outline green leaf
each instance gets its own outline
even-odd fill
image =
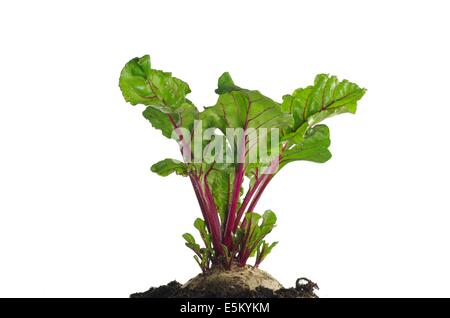
[[[260,241],[257,245],[257,247],[252,250],[249,256],[250,257],[254,257],[256,256],[258,261],[258,259],[260,254],[261,254],[261,250],[264,245],[264,240]]]
[[[221,94],[230,92],[234,90],[241,90],[241,88],[235,85],[229,73],[225,72],[219,77],[218,82],[218,88],[214,91],[218,94]]]
[[[271,232],[277,220],[277,218],[274,212],[270,210],[266,210],[263,215],[262,218],[262,222],[260,227],[261,229],[261,235],[265,235]]]
[[[273,243],[269,245],[266,241],[262,240],[256,249],[256,260],[255,264],[256,266],[260,264],[267,256],[278,243],[279,242],[273,242]]]
[[[196,243],[194,238],[190,233],[186,233],[182,235],[184,236],[183,237],[186,241],[185,245],[192,250],[193,250],[196,255],[194,255],[194,258],[204,273],[209,267],[213,254],[213,250],[209,247],[204,248],[200,248],[200,245]],[[195,223],[197,228],[198,225],[201,229],[201,223],[197,222],[198,218]],[[204,227],[204,222],[203,225]]]
[[[178,127],[186,128],[188,131],[192,131],[194,122],[198,115],[198,112],[195,106],[189,102],[185,102],[179,107],[170,113],[166,113],[159,110],[149,105],[143,112],[143,116],[151,123],[153,127],[160,130],[165,137],[170,138],[174,137],[174,133],[177,140],[178,138],[177,134],[174,130],[174,124]]]
[[[291,131],[297,131],[306,121],[308,124],[308,128],[327,118],[337,114],[346,113],[356,113],[357,101],[362,98],[366,90],[353,83],[346,80],[340,81],[334,76],[330,76],[327,74],[318,74],[315,79],[314,85],[306,88],[301,88],[294,91],[292,95],[287,95],[283,97],[282,110],[287,113],[292,114],[294,120],[294,124]]]
[[[225,244],[222,244],[223,258],[224,256],[225,262],[226,264],[230,264],[231,262],[231,257],[230,252],[228,248]]]
[[[269,227],[273,228],[274,227],[277,220],[276,214],[271,210],[267,210],[263,213],[262,218],[261,227]]]
[[[152,69],[149,54],[139,58],[135,58],[129,61],[122,70],[119,81],[119,85],[126,101],[133,105],[141,104],[157,108],[164,112],[171,111],[181,105],[185,100],[186,95],[191,92],[188,84],[177,78],[173,77],[170,73]]]
[[[151,123],[154,128],[161,130],[163,136],[168,137],[166,138],[171,138],[174,128],[168,116],[164,113],[152,107],[147,107],[143,112],[143,116]]]
[[[220,94],[217,102],[214,106],[208,107],[198,116],[205,122],[207,127],[214,127],[218,128],[226,135],[226,128],[238,128],[247,129],[252,128],[256,129],[261,128],[276,128],[287,127],[293,124],[292,115],[282,112],[280,104],[263,95],[258,91],[243,89],[235,85],[228,73],[224,73],[219,79],[218,89],[215,91]]]
[[[261,220],[261,215],[255,212],[249,212],[245,214],[246,225],[248,226],[246,226],[250,231],[254,228],[258,226],[259,222],[260,218]],[[246,231],[247,233],[247,230]]]
[[[188,175],[188,165],[178,160],[172,159],[165,159],[151,166],[151,171],[155,173],[156,173],[161,176],[167,176],[175,172],[177,175],[186,176]]]
[[[262,257],[269,246],[263,239],[272,231],[276,224],[277,218],[274,212],[270,210],[266,210],[262,216],[254,212],[247,213],[245,216],[246,224],[242,237],[247,238],[245,242],[244,241],[242,245],[246,247],[250,253],[249,256],[252,257],[257,255],[257,264],[263,259],[258,260],[259,257]]]
[[[201,262],[199,258],[197,255],[192,256],[194,257],[194,259],[198,265],[199,265],[203,272],[203,258]]]
[[[185,128],[191,131],[193,127],[193,123],[198,115],[198,109],[185,97],[190,91],[189,85],[177,78],[173,77],[170,73],[157,70],[151,68],[150,57],[146,55],[140,58],[135,58],[129,61],[122,70],[119,81],[119,86],[126,101],[133,105],[141,104],[147,106],[143,113],[144,117],[149,120],[153,127],[161,130],[163,135],[168,138],[172,137],[174,126]]]
[[[211,170],[207,178],[207,181],[211,190],[215,204],[216,204],[217,210],[220,216],[221,222],[223,225],[228,208],[229,192],[232,185],[232,174],[229,170],[225,169],[219,169],[220,165],[214,165],[219,168]]]
[[[343,113],[355,113],[357,108],[357,101],[362,98],[366,90],[353,83],[346,80],[340,81],[334,76],[330,76],[326,74],[318,74],[315,79],[314,85],[295,90],[292,95],[284,95],[281,107],[283,111],[293,116],[294,124],[291,128],[284,129],[282,140],[288,143],[287,149],[282,156],[279,170],[288,163],[294,161],[303,160],[321,163],[328,161],[331,157],[331,153],[328,149],[330,143],[328,126],[316,124],[332,116]]]
[[[281,109],[281,105],[257,91],[249,90],[240,88],[235,85],[228,73],[225,73],[219,80],[219,87],[217,91],[220,94],[217,102],[214,106],[206,107],[199,117],[203,122],[203,128],[214,127],[220,129],[223,134],[227,136],[227,141],[233,150],[232,154],[235,163],[242,160],[238,156],[242,147],[242,135],[230,136],[227,132],[227,128],[240,128],[241,132],[246,131],[246,154],[245,159],[247,163],[256,161],[257,165],[266,165],[268,162],[263,160],[265,154],[258,151],[258,146],[266,142],[269,155],[275,149],[271,142],[271,128],[286,128],[293,124],[292,115],[284,113]],[[267,128],[267,133],[264,138],[261,133],[260,128]],[[246,166],[246,174],[248,177],[251,173]],[[276,149],[279,149],[279,145],[276,145]]]
[[[196,244],[195,239],[190,233],[185,233],[184,235],[183,233],[183,238],[185,239],[187,243],[192,244]]]
[[[194,222],[194,226],[202,235],[202,233],[206,233],[206,226],[205,222],[201,218],[197,218]]]
[[[206,120],[210,123],[210,127],[217,127],[226,135],[226,128],[272,128],[287,127],[293,123],[292,116],[281,111],[281,106],[271,99],[261,94],[260,92],[241,89],[242,90],[234,90],[220,95],[215,106],[208,107],[200,114],[200,118]]]
[[[205,244],[206,248],[211,249],[211,237],[209,233],[207,231],[206,225],[204,220],[197,218],[194,223],[194,227],[198,230]]]
[[[269,245],[268,243],[264,242],[264,244],[266,245],[265,252],[264,250],[262,261],[269,253],[270,255],[270,253],[275,246],[280,242],[276,241],[274,242]]]
[[[330,144],[329,128],[325,125],[316,125],[307,132],[302,143],[295,145],[291,148],[286,151],[283,155],[280,164],[280,168],[286,164],[290,162],[299,160],[310,161],[319,163],[323,163],[327,161],[331,158],[331,154],[328,148]]]

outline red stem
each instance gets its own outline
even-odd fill
[[[265,175],[258,180],[264,179],[261,186],[258,189],[256,194],[251,203],[247,211],[248,212],[253,212],[256,205],[258,201],[268,184],[276,173],[276,171],[270,171],[274,169],[274,165],[279,163],[282,157],[282,155],[286,149],[289,142],[285,142],[282,147],[281,152],[276,159],[274,159],[266,169],[264,173],[263,174]]]
[[[207,181],[207,173],[204,177],[204,181],[205,193],[207,201],[208,207],[208,214],[211,224],[211,231],[212,239],[214,243],[214,249],[219,255],[222,254],[221,236],[220,225],[217,209],[215,205],[214,200]]]
[[[242,185],[245,171],[245,149],[246,137],[245,132],[247,128],[245,124],[244,130],[244,134],[242,137],[240,158],[237,164],[233,188],[231,205],[228,212],[227,219],[225,226],[224,235],[224,243],[230,250],[232,246],[232,232],[235,227],[236,218],[238,203],[239,199],[240,189]]]
[[[246,152],[247,136],[246,132],[248,127],[249,118],[248,118],[252,104],[249,98],[248,102],[248,106],[243,129],[243,134],[241,144],[239,149],[238,147],[238,155],[241,149],[240,156],[237,164],[232,195],[232,199],[230,207],[228,213],[224,231],[224,243],[230,250],[232,247],[232,238],[231,238],[233,230],[235,227],[236,218],[238,203],[239,199],[240,189],[242,185],[245,172],[245,164]]]
[[[217,213],[208,185],[206,181],[206,174],[205,177],[205,190],[207,194],[203,193],[199,178],[191,174],[190,179],[192,184],[200,206],[204,220],[211,235],[214,247],[215,252],[221,255],[222,249],[221,242],[220,223],[218,222]],[[183,145],[183,149],[189,152],[192,158],[192,152],[189,145],[183,135],[178,126],[171,115],[167,114],[170,121],[179,137],[179,138]],[[185,159],[183,151],[182,151],[183,160]]]
[[[199,189],[198,183],[191,174],[190,176],[190,180],[197,198],[202,214],[202,215],[205,220],[206,225],[209,232],[211,232],[210,227],[209,220],[207,216],[207,213],[204,200],[201,193],[201,189]]]
[[[241,185],[243,181],[244,165],[243,163],[238,163],[236,169],[235,177],[234,182],[232,194],[232,199],[230,207],[228,213],[224,231],[224,244],[229,248],[231,248],[231,236],[235,221],[236,217],[236,213],[238,202]]]
[[[258,187],[262,181],[266,176],[267,175],[264,175],[257,180],[251,189],[248,190],[241,206],[238,212],[236,220],[233,228],[233,232],[235,232],[243,215],[246,208],[253,196],[256,191],[257,191]]]
[[[258,190],[249,207],[247,211],[248,212],[253,212],[255,207],[261,196],[271,179],[272,179],[273,175],[267,175],[267,176],[265,179],[265,180],[261,186]]]

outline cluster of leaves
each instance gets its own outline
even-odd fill
[[[331,158],[329,128],[321,123],[324,119],[343,113],[355,113],[358,100],[366,93],[364,89],[346,80],[340,81],[334,76],[323,74],[317,75],[313,85],[297,89],[291,94],[284,95],[281,104],[254,90],[244,89],[235,85],[230,75],[226,72],[219,78],[217,91],[218,97],[217,103],[200,111],[185,97],[191,92],[188,84],[166,72],[153,69],[150,62],[150,56],[130,60],[121,71],[119,84],[125,100],[133,105],[146,105],[143,116],[166,137],[176,139],[182,148],[183,160],[165,159],[153,165],[150,170],[162,176],[167,176],[173,173],[190,179],[203,216],[195,220],[194,224],[203,242],[202,246],[196,242],[194,236],[188,233],[183,235],[187,246],[195,252],[195,259],[204,272],[217,265],[227,269],[234,264],[244,267],[250,257],[255,257],[255,267],[261,263],[277,243],[267,243],[264,238],[274,229],[276,221],[275,213],[269,210],[261,215],[255,212],[256,205],[270,181],[286,164],[301,160],[322,163]],[[216,128],[215,138],[226,135],[227,128],[243,129],[244,135],[236,141],[237,147],[231,147],[235,140],[226,139],[223,148],[233,149],[233,161],[224,163],[216,159],[217,152],[212,153],[213,161],[192,161],[194,135],[199,131],[195,125],[198,121],[203,129]],[[267,143],[270,153],[278,154],[268,162],[258,155],[256,162],[248,160],[249,150],[257,141],[245,132],[259,128],[278,128],[280,143],[275,146],[269,142],[270,133],[262,142]],[[202,142],[201,147],[204,154],[209,153],[207,144]],[[249,178],[249,185],[245,192],[243,187],[245,178]]]

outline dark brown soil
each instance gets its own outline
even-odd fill
[[[176,281],[173,281],[165,285],[158,287],[152,287],[147,291],[130,295],[131,298],[317,298],[315,291],[319,286],[306,278],[301,278],[296,280],[296,286],[292,288],[282,288],[274,291],[274,290],[262,287],[258,287],[254,290],[243,288],[235,288],[231,289],[226,287],[207,290],[203,289],[194,289],[182,288],[182,285]]]

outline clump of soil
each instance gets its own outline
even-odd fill
[[[193,278],[183,285],[175,281],[159,287],[153,287],[145,292],[130,295],[131,298],[317,298],[314,290],[319,288],[316,284],[305,278],[301,278],[297,279],[295,288],[284,288],[279,282],[266,272],[259,269],[248,266],[246,267],[234,267],[230,270],[226,271],[219,269],[214,269],[204,274],[200,274]]]

